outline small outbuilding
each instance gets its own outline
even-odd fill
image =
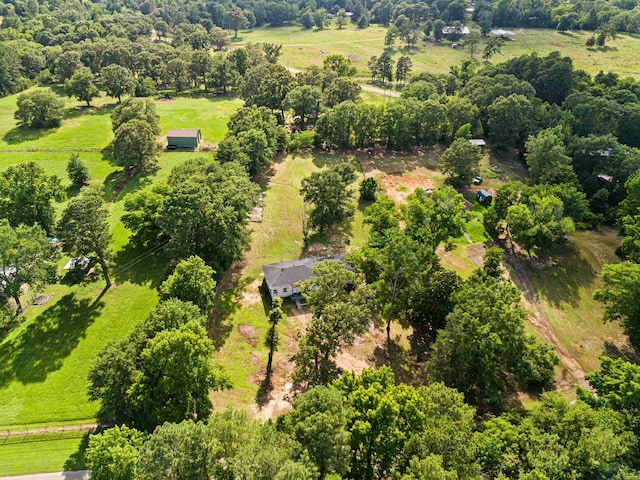
[[[482,148],[486,146],[486,143],[484,139],[469,139],[469,141],[471,144],[479,147]]]
[[[167,138],[167,149],[184,148],[196,149],[202,141],[201,131],[198,129],[174,129],[168,131]]]
[[[494,36],[502,38],[512,40],[515,35],[514,31],[499,29],[495,29],[497,30],[492,30],[491,32]]]
[[[492,203],[493,197],[489,192],[483,189],[480,189],[476,194],[476,198],[478,202],[484,205],[488,205]]]

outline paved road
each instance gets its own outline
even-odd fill
[[[75,471],[51,473],[26,475],[22,476],[0,477],[0,480],[84,480],[89,479],[90,475],[90,471],[85,470],[83,471]]]

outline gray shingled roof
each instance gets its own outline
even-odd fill
[[[322,258],[312,257],[305,258],[264,265],[262,267],[267,285],[270,290],[286,286],[293,286],[297,282],[306,280],[314,276],[313,272],[313,268],[319,263],[326,260],[336,260],[344,262],[345,255],[338,255],[340,256]]]

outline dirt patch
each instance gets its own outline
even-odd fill
[[[467,246],[467,250],[469,258],[474,264],[475,266],[479,267],[483,265],[484,256],[486,248],[484,244],[473,244]]]
[[[247,307],[253,305],[262,301],[262,299],[259,288],[260,288],[260,279],[258,278],[252,282],[243,290],[242,297],[242,306]]]
[[[257,346],[257,339],[259,335],[255,327],[247,324],[239,323],[238,326],[238,331],[243,338],[254,348]]]
[[[293,408],[292,402],[290,401],[292,384],[289,382],[281,386],[274,386],[274,389],[271,391],[269,400],[262,406],[255,404],[250,407],[254,418],[265,421],[270,419],[273,420],[285,413],[289,411]]]
[[[426,189],[431,188],[437,188],[438,184],[434,179],[421,177],[408,177],[401,174],[391,175],[384,174],[377,177],[386,194],[397,203],[406,203],[408,195],[412,193],[418,188]]]

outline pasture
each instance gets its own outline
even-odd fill
[[[298,26],[264,27],[241,33],[235,44],[239,45],[264,42],[282,44],[281,63],[289,67],[303,70],[312,65],[321,66],[325,57],[330,54],[341,54],[351,58],[358,71],[357,76],[367,80],[370,75],[367,65],[370,56],[378,56],[383,52],[386,29],[375,24],[361,30],[353,25],[349,24],[342,29],[332,26],[319,31],[315,29],[305,30]],[[537,52],[543,56],[555,50],[572,58],[576,68],[595,74],[601,70],[616,72],[622,77],[629,76],[640,79],[640,46],[637,35],[619,35],[613,40],[608,41],[605,47],[587,49],[585,42],[593,33],[584,31],[568,32],[564,33],[547,29],[515,29],[515,40],[506,42],[501,53],[492,57],[491,63],[499,63],[515,56]],[[444,40],[440,43],[420,40],[415,48],[405,48],[398,45],[394,46],[395,59],[401,54],[411,56],[414,72],[448,73],[451,65],[459,65],[470,58],[469,48],[451,49],[451,42]],[[482,66],[481,54],[483,43],[476,49],[475,60],[478,66]]]
[[[23,323],[0,342],[0,429],[14,432],[55,426],[93,423],[98,406],[87,398],[87,374],[99,350],[107,343],[125,336],[157,304],[157,287],[166,275],[167,260],[162,249],[135,250],[128,245],[129,232],[120,222],[126,194],[166,178],[172,167],[188,159],[212,154],[193,152],[165,152],[160,155],[156,172],[128,180],[119,195],[114,194],[115,186],[126,177],[120,167],[113,163],[110,151],[112,137],[110,116],[116,102],[107,98],[96,99],[90,108],[81,107],[79,103],[65,97],[67,108],[61,127],[54,129],[31,131],[18,128],[13,117],[17,95],[0,99],[0,170],[21,162],[33,161],[61,179],[69,198],[79,192],[67,180],[66,164],[73,151],[79,151],[80,159],[88,166],[92,184],[103,186],[113,235],[114,265],[112,270],[116,285],[104,293],[101,278],[92,277],[78,283],[61,273],[59,282],[46,288],[43,293],[54,295],[45,306],[31,306],[25,311]],[[232,97],[206,99],[187,97],[157,102],[163,134],[169,128],[200,127],[206,142],[217,144],[224,136],[228,119],[243,103]],[[0,475],[59,470],[81,442],[80,437],[48,437],[42,442],[0,442],[0,457],[7,460],[0,463]],[[53,91],[62,96],[62,91],[54,86]],[[63,202],[55,206],[60,210],[65,206]],[[61,258],[61,268],[68,258]]]

